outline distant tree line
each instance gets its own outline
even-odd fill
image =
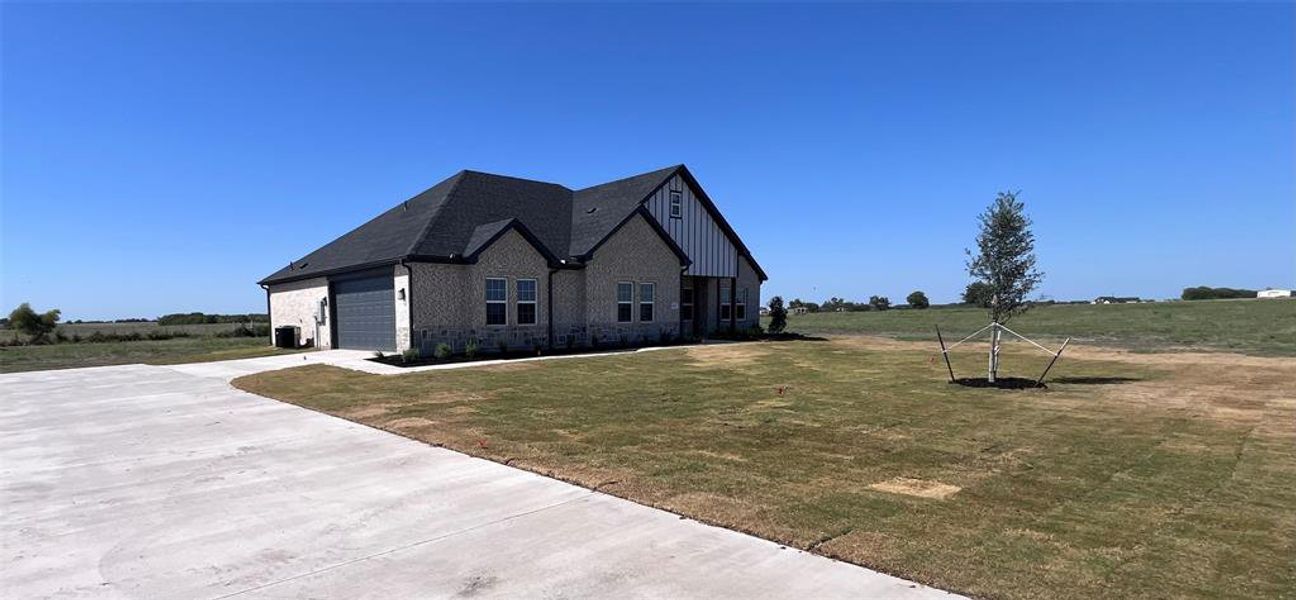
[[[195,336],[192,332],[165,329],[105,332],[95,331],[83,337],[78,329],[68,335],[64,328],[60,327],[61,311],[57,309],[40,312],[24,302],[10,312],[7,318],[0,318],[0,327],[17,331],[22,337],[14,336],[0,338],[0,346],[53,344],[86,342],[90,343],[129,342],[147,340],[156,341]],[[158,326],[167,326],[218,323],[237,324],[237,326],[207,334],[216,337],[265,337],[270,334],[267,314],[209,315],[199,312],[195,313],[166,315],[157,319]],[[120,319],[113,321],[71,321],[64,324],[128,323],[153,323],[151,319]]]
[[[893,308],[891,301],[887,296],[871,295],[867,302],[856,302],[837,297],[832,297],[820,303],[807,302],[797,298],[787,303],[787,309],[803,309],[807,312],[848,312],[883,311]],[[927,309],[931,304],[923,291],[914,291],[906,297],[907,304],[895,308]]]
[[[270,322],[267,314],[256,313],[246,314],[207,314],[200,312],[192,312],[190,313],[178,313],[163,315],[157,319],[157,323],[162,326],[204,324],[231,323],[264,322]]]
[[[1182,300],[1236,299],[1237,298],[1255,298],[1258,293],[1254,290],[1220,287],[1214,288],[1207,286],[1184,288],[1181,296]]]

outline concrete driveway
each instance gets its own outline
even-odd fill
[[[233,389],[229,376],[300,363],[299,356],[171,367],[137,365],[0,375],[0,457],[3,545],[0,552],[0,596],[8,598],[420,598],[487,597],[953,598],[944,592],[799,551],[498,464],[449,451]],[[305,360],[332,360],[322,352]]]

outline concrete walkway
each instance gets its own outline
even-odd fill
[[[222,377],[228,380],[247,374],[311,364],[326,364],[379,375],[398,375],[428,371],[486,367],[494,365],[523,362],[586,359],[619,354],[680,350],[687,349],[687,346],[666,346],[662,347],[650,347],[615,352],[556,355],[424,365],[409,367],[401,367],[372,361],[373,352],[356,350],[327,350],[277,356],[252,358],[217,362],[193,363],[170,366],[180,372],[202,376]],[[739,342],[719,342],[727,344]]]
[[[8,598],[447,598],[451,597],[568,598],[950,598],[955,596],[861,568],[819,557],[495,463],[471,457],[232,389],[225,380],[240,374],[316,361],[341,363],[358,357],[325,353],[168,367],[138,365],[0,375],[0,596]]]

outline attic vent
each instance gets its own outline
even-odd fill
[[[302,262],[296,267],[299,269],[304,269],[308,266],[309,262]]]
[[[586,210],[586,214],[592,214],[597,211],[597,207],[593,207]]]

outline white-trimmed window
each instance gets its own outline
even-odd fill
[[[743,288],[738,291],[737,300],[735,306],[735,318],[739,321],[746,321],[746,311],[747,289]]]
[[[486,312],[486,325],[507,325],[507,278],[486,278],[485,292]]]
[[[681,291],[680,314],[681,320],[688,321],[692,321],[694,317],[694,288],[683,288]]]
[[[651,322],[654,318],[655,294],[655,283],[639,283],[639,320],[645,322]]]
[[[682,218],[682,191],[671,190],[669,194],[669,214],[671,218]]]
[[[516,284],[516,324],[521,325],[533,325],[537,323],[537,279],[517,279]]]
[[[728,280],[727,279],[719,281],[720,303],[720,320],[725,323],[731,319],[733,304],[733,291]]]
[[[633,319],[633,304],[634,286],[633,282],[617,282],[617,322],[631,322]]]

